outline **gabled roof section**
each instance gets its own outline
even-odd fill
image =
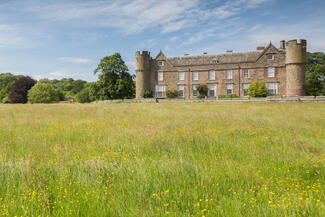
[[[154,60],[157,61],[164,61],[168,64],[166,65],[172,66],[173,66],[173,65],[161,50],[159,51],[161,52],[159,52]]]
[[[155,59],[156,60],[166,60],[167,58],[164,53],[160,50],[160,51],[157,55]]]
[[[258,61],[263,55],[267,54],[271,54],[280,53],[280,51],[270,42],[268,46],[265,48],[256,61]]]

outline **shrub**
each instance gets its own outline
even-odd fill
[[[145,90],[142,95],[143,98],[153,98],[153,91],[149,90]]]
[[[15,81],[12,86],[11,91],[9,95],[10,101],[12,103],[27,103],[28,99],[28,91],[35,85],[36,81],[30,77],[28,76],[24,77],[22,77]]]
[[[63,93],[58,89],[54,87],[51,84],[47,83],[38,82],[28,93],[28,99],[30,103],[50,103],[57,102],[64,99]]]
[[[85,88],[79,92],[76,96],[76,100],[81,103],[88,103],[93,101],[91,96],[91,92],[89,88]]]
[[[178,91],[176,90],[167,90],[166,93],[167,98],[174,98],[178,97]]]
[[[8,96],[4,98],[3,98],[1,103],[8,104],[6,103],[10,103],[10,100]]]
[[[17,76],[10,73],[4,73],[0,74],[0,103],[6,103],[10,102],[9,97],[10,92],[12,88],[13,83],[17,80],[18,80],[20,76]]]
[[[248,93],[250,97],[266,97],[267,93],[267,90],[265,82],[257,81],[251,83],[248,89]]]
[[[205,85],[199,85],[197,88],[197,92],[198,90],[199,94],[198,98],[205,98],[207,96],[208,92],[208,86],[204,84]]]
[[[219,95],[218,98],[239,98],[239,96],[235,94],[231,94],[227,95]]]

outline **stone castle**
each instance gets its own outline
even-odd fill
[[[257,47],[255,51],[243,52],[236,52],[228,51],[222,54],[187,55],[175,57],[166,57],[162,51],[153,59],[148,51],[136,52],[136,98],[142,98],[144,91],[148,90],[153,92],[155,98],[165,98],[168,90],[178,90],[178,97],[188,99],[196,98],[198,95],[197,86],[205,83],[208,87],[208,97],[216,97],[220,95],[235,94],[241,97],[248,96],[248,88],[251,82],[256,81],[261,81],[265,82],[268,89],[268,95],[297,96],[303,96],[305,92],[306,50],[307,44],[307,40],[291,40],[287,42],[281,40],[279,49],[271,43],[266,47]]]

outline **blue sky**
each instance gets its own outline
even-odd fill
[[[129,67],[131,73],[134,73],[134,53],[138,50],[149,50],[154,56],[161,50],[168,56],[175,56],[184,54],[217,53],[221,53],[227,50],[241,51],[254,50],[257,45],[265,45],[271,41],[278,46],[280,40],[286,40],[298,38],[304,38],[308,40],[308,51],[325,51],[325,0],[319,0],[163,0],[54,0],[0,0],[0,72],[11,72],[17,74],[29,75],[37,79],[44,78],[58,78],[69,77],[91,81],[98,80],[93,71],[101,58],[119,51]]]

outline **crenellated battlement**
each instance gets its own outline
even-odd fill
[[[148,51],[137,51],[136,54],[136,56],[149,56],[150,58],[150,52]]]
[[[291,40],[287,41],[286,46],[292,46],[299,45],[306,46],[307,44],[307,40],[303,39],[293,39],[295,40]]]

